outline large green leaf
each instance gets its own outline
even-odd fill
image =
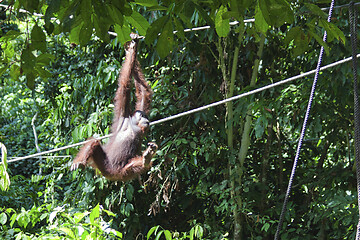
[[[45,12],[45,17],[44,15],[45,23],[48,24],[49,24],[51,19],[52,16],[53,18],[54,13],[56,13],[60,8],[61,4],[61,0],[49,0],[48,2],[48,6]]]
[[[110,38],[109,37],[108,30],[110,26],[111,25],[107,22],[105,22],[104,23],[103,18],[99,18],[97,15],[94,19],[94,26],[98,37],[99,37],[105,42],[109,42]]]
[[[284,0],[259,0],[259,5],[263,16],[267,23],[272,26],[279,27],[285,23],[292,23],[294,20],[293,12],[291,9],[289,4]]]
[[[319,26],[324,27],[327,32],[328,38],[328,42],[331,42],[334,38],[338,40],[342,43],[345,44],[346,40],[344,33],[335,25],[331,23],[327,22],[328,21],[324,19],[320,19],[319,24]]]
[[[224,19],[223,16],[226,12],[227,14],[227,7],[222,5],[217,12],[215,18],[215,27],[217,34],[221,37],[226,37],[228,34],[230,30],[229,20],[228,18]]]
[[[37,64],[38,64],[42,66],[46,66],[47,65],[56,58],[55,57],[55,56],[49,53],[44,53],[36,57]]]
[[[290,43],[293,39],[293,53],[297,56],[305,52],[305,51],[309,49],[309,36],[306,34],[304,32],[300,27],[293,27],[295,28],[291,28],[287,35],[285,39],[285,44],[290,44]]]
[[[136,28],[139,34],[145,36],[146,32],[149,27],[149,23],[148,22],[139,12],[133,11],[131,15],[131,16],[126,17],[126,18],[130,24]]]
[[[124,24],[124,19],[123,15],[120,11],[120,10],[115,7],[113,7],[109,5],[107,9],[108,9],[109,14],[111,17],[114,24],[117,24],[121,26]]]
[[[156,39],[163,28],[166,22],[168,22],[169,18],[168,16],[163,16],[158,19],[151,24],[146,33],[145,43],[149,45],[153,44],[155,40]]]
[[[91,22],[91,18],[93,10],[93,9],[92,5],[91,0],[82,0],[81,2],[80,9],[80,13],[81,17],[85,23],[86,24],[87,22]]]
[[[263,33],[266,33],[269,28],[269,26],[267,22],[264,17],[260,7],[258,5],[255,11],[256,12],[255,17],[255,23],[256,29],[257,29]]]
[[[317,15],[321,17],[326,18],[326,16],[327,16],[325,12],[320,9],[317,5],[308,3],[304,3],[304,4],[310,11],[316,15]]]
[[[21,55],[21,67],[22,69],[25,73],[30,72],[32,71],[35,66],[36,62],[36,58],[33,54],[31,50],[29,48],[25,48],[27,49],[24,49]]]
[[[46,38],[45,34],[41,28],[36,24],[33,28],[31,34],[31,43],[32,49],[37,50],[41,50],[39,51],[45,52],[46,50]]]
[[[20,0],[20,1],[26,10],[32,13],[36,10],[37,11],[39,7],[40,6],[42,5],[39,4],[39,0]]]
[[[173,40],[173,29],[172,22],[170,21],[168,21],[165,25],[163,30],[160,35],[157,44],[156,49],[159,54],[160,57],[163,58],[167,56],[171,51],[173,48],[174,41]]]
[[[26,85],[27,85],[29,89],[34,90],[35,88],[35,77],[36,77],[34,73],[34,71],[30,71],[32,72],[28,72],[25,74],[26,78]]]
[[[90,40],[93,32],[93,25],[91,21],[89,22],[84,22],[84,24],[81,28],[80,30],[80,34],[79,41],[81,46],[85,46]]]
[[[126,42],[131,40],[130,36],[131,30],[128,26],[121,26],[117,24],[115,24],[114,28],[117,35],[118,40],[119,40],[122,45],[126,43]]]
[[[180,39],[184,41],[185,39],[184,29],[182,24],[180,20],[176,18],[174,18],[174,22],[175,26],[177,32],[176,33],[177,36],[181,38]]]

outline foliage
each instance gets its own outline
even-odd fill
[[[7,150],[5,146],[0,142],[1,156],[0,175],[0,187],[2,191],[6,191],[9,187],[10,185],[10,181],[9,176],[7,170],[8,165],[7,162]]]

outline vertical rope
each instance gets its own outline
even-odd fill
[[[357,12],[354,6],[354,2],[350,2],[349,7],[349,20],[351,39],[352,55],[353,67],[354,89],[354,135],[355,155],[356,169],[357,183],[358,199],[359,215],[360,215],[360,110],[359,99],[358,88],[357,73],[357,69],[358,65],[356,56],[357,50]],[[360,239],[360,216],[357,224],[356,238],[358,240]]]
[[[279,239],[280,232],[282,228],[283,223],[287,205],[289,198],[296,170],[297,165],[303,140],[305,135],[307,123],[310,113],[312,103],[314,96],[315,91],[321,64],[324,51],[324,47],[321,47],[315,74],[311,91],[307,108],[300,136],[294,161],[291,173],[289,180],[288,186],[283,204],[277,229],[274,239],[277,240]],[[330,22],[331,20],[332,13],[334,6],[334,0],[332,0],[327,21]],[[323,41],[326,42],[327,37],[327,33],[325,30],[323,38]]]

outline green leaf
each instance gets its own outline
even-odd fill
[[[154,232],[156,234],[159,228],[159,226],[155,226],[153,227],[148,231],[147,235],[147,239],[149,239]]]
[[[63,232],[68,236],[74,239],[75,239],[75,235],[71,229],[64,227],[60,227],[59,230]]]
[[[126,194],[126,199],[129,199],[127,200],[132,201],[133,197],[134,189],[132,186],[133,185],[128,185],[127,190],[126,188],[126,192],[125,196]]]
[[[81,46],[85,46],[90,40],[93,32],[93,26],[92,22],[85,22],[83,26],[81,27],[80,34],[81,38],[80,36],[79,40]]]
[[[81,34],[80,32],[83,25],[79,25],[71,29],[69,36],[69,38],[70,42],[78,44],[80,43],[80,38]]]
[[[206,22],[209,25],[213,27],[214,26],[214,22],[213,21],[208,14],[208,12],[203,9],[200,5],[196,4],[192,1],[191,1],[189,5],[190,8],[193,9],[195,7],[199,12],[201,16]]]
[[[129,27],[127,26],[121,26],[117,24],[115,24],[114,28],[117,35],[117,37],[121,44],[124,45],[126,42],[131,40],[130,35],[131,31]]]
[[[25,0],[27,1],[23,1],[22,3],[25,9],[30,12],[32,13],[36,10],[38,10],[39,6],[40,6],[39,1],[40,0]]]
[[[157,0],[135,0],[135,3],[139,5],[147,7],[151,7],[158,6],[158,4]]]
[[[30,222],[30,218],[28,214],[28,212],[24,212],[20,213],[17,217],[17,221],[20,226],[26,228],[27,226]]]
[[[36,58],[36,60],[37,64],[42,66],[46,66],[52,61],[55,59],[55,56],[49,53],[44,53],[40,55]]]
[[[264,17],[260,7],[258,5],[255,10],[256,14],[255,15],[255,25],[257,29],[263,33],[266,33],[269,28],[269,26],[266,21]]]
[[[4,66],[0,68],[0,76],[4,74],[3,73],[8,69],[8,64],[4,65]]]
[[[39,76],[46,79],[46,78],[50,78],[52,75],[49,71],[45,69],[41,66],[38,63],[35,67],[35,69]]]
[[[157,44],[156,49],[159,54],[160,58],[164,58],[170,53],[173,48],[174,41],[173,40],[173,29],[172,22],[170,21],[168,21],[165,25],[163,30],[158,40]]]
[[[132,9],[131,5],[126,1],[120,0],[122,1],[112,1],[112,3],[116,6],[118,10],[120,10],[123,15],[126,16],[131,16],[132,12],[133,12]]]
[[[202,239],[203,235],[203,229],[200,225],[196,225],[195,228],[195,237],[196,237],[200,239]]]
[[[5,145],[0,142],[1,156],[0,175],[0,187],[2,191],[4,191],[8,190],[9,187],[11,182],[7,171],[7,150],[5,146]]]
[[[83,218],[89,214],[89,212],[77,212],[79,213],[75,213],[73,217],[74,219],[74,223],[76,224],[80,222]]]
[[[109,5],[108,6],[107,8],[110,16],[113,20],[114,23],[120,26],[123,26],[124,22],[124,18],[122,12],[121,14],[120,10],[115,7],[113,7]]]
[[[184,29],[180,21],[176,18],[174,18],[174,21],[176,32],[177,30],[176,35],[178,35],[183,42],[185,39]]]
[[[294,16],[289,4],[284,0],[259,0],[259,6],[261,10],[263,16],[266,21],[269,25],[279,27],[285,23],[292,23],[294,20]]]
[[[138,12],[137,11],[133,11],[131,15],[131,16],[126,17],[127,21],[133,26],[136,28],[139,34],[145,36],[146,33],[148,28],[149,28],[149,24],[145,18]]]
[[[166,11],[169,9],[167,7],[161,6],[155,6],[151,7],[147,7],[147,11],[150,11],[148,12],[153,11]]]
[[[146,33],[145,43],[149,45],[153,44],[153,43],[158,36],[158,35],[164,27],[165,23],[169,21],[169,17],[167,16],[163,16],[158,19],[151,24]]]
[[[110,38],[108,32],[109,28],[112,23],[111,21],[111,17],[109,17],[107,9],[98,1],[93,1],[94,5],[94,9],[96,14],[93,15],[93,25],[95,28],[98,37],[99,37],[105,42],[109,42]]]
[[[126,216],[130,216],[130,214],[134,209],[133,205],[131,203],[127,203],[125,207],[125,214]]]
[[[35,88],[35,77],[34,72],[27,72],[26,75],[26,85],[30,88],[28,89],[34,90]]]
[[[3,213],[0,214],[0,224],[2,224],[2,225],[6,224],[7,220],[7,214],[3,212]]]
[[[93,225],[95,223],[95,219],[99,218],[100,214],[100,207],[98,203],[93,210],[91,212],[89,216],[90,220],[90,221]]]
[[[11,31],[8,31],[5,35],[0,38],[1,41],[0,42],[5,41],[10,41],[16,39],[19,35],[23,34],[19,32],[14,30],[9,30]]]
[[[60,8],[61,4],[61,0],[49,0],[47,6],[48,4],[48,8],[46,10],[44,19],[47,26],[51,25],[50,24],[51,17],[53,17],[54,13],[56,13]]]
[[[314,14],[321,17],[326,18],[327,16],[325,12],[320,9],[317,5],[308,3],[304,3],[304,4],[306,7],[307,8]]]
[[[39,50],[43,52],[47,51],[46,50],[46,38],[45,34],[42,29],[37,25],[35,25],[32,30],[31,35],[31,45],[33,49]]]
[[[241,11],[240,2],[241,1],[236,0],[230,0],[230,7],[231,11],[234,11],[238,13],[239,15]]]
[[[156,236],[155,240],[159,240],[164,231],[162,230],[158,232]]]
[[[321,46],[323,46],[326,53],[328,55],[330,51],[329,47],[326,42],[324,42],[322,38],[317,34],[315,32],[309,31],[309,35],[313,37]]]
[[[36,62],[36,58],[33,54],[29,48],[25,48],[27,49],[24,49],[21,55],[21,67],[22,69],[25,73],[30,72],[32,71],[35,66]]]
[[[1,162],[5,169],[6,171],[7,167],[7,150],[5,146],[5,145],[0,142],[1,156]]]
[[[328,42],[331,42],[334,38],[338,40],[344,44],[345,44],[346,40],[346,39],[343,32],[335,25],[326,21],[325,19],[320,19],[319,24],[319,26],[324,27],[328,35]]]
[[[80,10],[80,15],[86,25],[87,24],[90,22],[91,22],[91,17],[93,12],[93,8],[92,5],[91,0],[83,0],[81,1]]]
[[[172,240],[172,235],[170,231],[169,230],[165,230],[164,233],[166,240]]]
[[[10,77],[13,79],[18,79],[21,73],[21,69],[19,65],[15,64],[12,64],[10,68]]]
[[[194,235],[195,231],[194,228],[191,228],[190,233],[189,231],[190,239],[194,239]]]
[[[294,27],[289,30],[285,39],[285,44],[290,44],[291,41],[294,40],[293,47],[293,53],[297,56],[303,53],[309,49],[309,42],[310,38],[308,34],[305,34],[303,30],[299,27]]]
[[[262,226],[261,231],[263,231],[267,232],[270,227],[270,224],[268,223],[266,223]]]
[[[227,8],[226,7],[222,5],[216,14],[215,19],[215,27],[216,31],[220,38],[221,37],[226,37],[230,31],[229,19],[223,19],[223,15],[227,12]]]

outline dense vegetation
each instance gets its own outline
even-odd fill
[[[1,7],[0,58],[0,141],[2,161],[80,142],[91,136],[102,136],[109,133],[113,110],[113,98],[117,85],[116,81],[124,54],[123,45],[132,30],[146,37],[139,47],[139,59],[154,92],[150,120],[156,120],[233,96],[314,69],[322,45],[326,49],[323,65],[351,56],[348,8],[334,9],[332,24],[326,23],[327,13],[318,7],[329,7],[331,1],[289,1],[282,0],[210,1],[181,0],[177,1],[109,1],[18,0],[1,2],[11,7]],[[125,183],[108,181],[91,170],[69,172],[69,167],[79,148],[72,148],[38,158],[9,162],[0,166],[0,239],[270,239],[274,236],[306,109],[313,75],[245,98],[153,126],[146,140],[158,142],[159,147],[152,170],[140,179]],[[352,66],[349,62],[321,72],[300,160],[281,235],[281,239],[343,239],[354,238],[358,219],[353,147],[353,115]],[[209,25],[209,30],[183,32],[185,28]],[[321,41],[324,30],[329,32],[328,44]],[[255,18],[255,22],[243,23],[244,19]],[[117,37],[108,34],[108,30],[116,32]],[[241,22],[229,27],[229,21]],[[347,4],[338,0],[336,5]],[[38,139],[38,151],[34,139]]]

